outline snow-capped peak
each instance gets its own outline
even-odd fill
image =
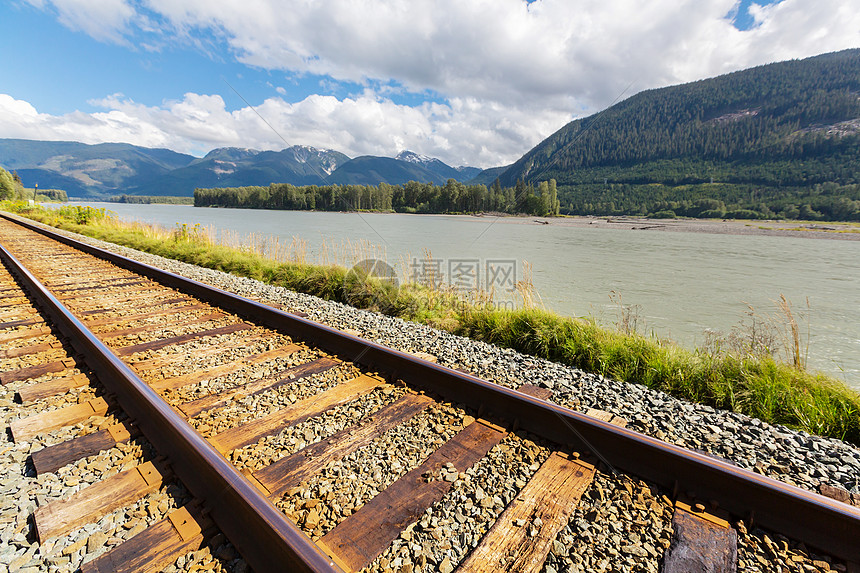
[[[421,164],[425,164],[434,161],[434,158],[433,158],[407,150],[399,152],[395,159],[412,163]]]

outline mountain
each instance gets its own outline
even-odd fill
[[[353,159],[338,168],[327,180],[327,184],[347,184],[376,185],[382,182],[394,185],[405,183],[409,181],[431,182],[443,185],[448,180],[441,175],[428,169],[421,164],[390,158],[371,156],[362,156]]]
[[[0,139],[0,165],[9,170],[17,170],[28,188],[37,183],[41,188],[60,188],[75,196],[85,196],[122,188],[132,188],[188,164],[195,157],[164,149],[153,149],[119,143],[110,143],[91,145],[75,142],[60,142],[13,139]]]
[[[472,179],[468,180],[467,183],[473,185],[482,184],[489,187],[506,171],[511,168],[511,164],[506,166],[496,167],[490,168],[480,171],[474,175]]]
[[[321,184],[338,166],[350,160],[345,154],[330,150],[322,150],[312,147],[296,145],[277,152],[235,148],[220,148],[212,151],[202,158],[194,160],[186,166],[176,169],[140,186],[129,188],[126,193],[140,195],[159,195],[192,196],[194,188],[228,187],[266,185],[275,182],[287,182],[297,185]]]
[[[743,210],[757,209],[763,204],[761,214],[797,203],[789,198],[803,198],[804,204],[823,189],[843,189],[860,183],[860,61],[860,48],[808,58],[766,65],[692,83],[641,92],[597,114],[570,122],[531,150],[498,177],[503,186],[557,179],[562,210],[577,213],[646,213],[660,203],[667,209],[685,210],[684,202],[712,199],[713,211],[725,210],[730,203]],[[855,187],[848,188],[847,200],[860,200]]]
[[[399,153],[394,159],[418,165],[436,174],[443,178],[443,183],[450,179],[454,179],[462,182],[470,180],[480,173],[480,169],[474,167],[460,166],[455,168],[444,163],[438,159],[418,154],[411,151],[406,150]]]
[[[278,151],[264,151],[233,147],[217,148],[200,158],[163,149],[155,149],[116,143],[92,145],[75,142],[61,142],[0,139],[0,165],[10,171],[16,170],[28,187],[37,184],[43,189],[53,188],[64,189],[72,197],[96,198],[119,194],[167,196],[191,196],[195,188],[254,186],[267,186],[271,183],[289,183],[295,185],[326,185],[336,183],[376,184],[383,182],[394,184],[414,180],[426,183],[444,184],[449,179],[468,180],[481,171],[471,167],[452,168],[439,160],[404,151],[395,158],[365,156],[354,159],[336,151],[297,145]]]

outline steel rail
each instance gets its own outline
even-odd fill
[[[85,359],[87,364],[160,454],[166,457],[171,468],[194,496],[203,502],[203,509],[215,522],[255,571],[264,572],[298,571],[310,573],[337,572],[342,571],[323,552],[231,464],[182,418],[84,325],[29,271],[0,243],[0,257],[75,348]]]
[[[735,515],[804,543],[834,557],[860,564],[860,509],[829,498],[738,467],[718,459],[697,453],[526,395],[467,374],[432,363],[225,291],[72,239],[16,218],[0,215],[46,236],[214,304],[260,324],[314,344],[345,359],[386,372],[434,393],[451,402],[463,404],[481,412],[490,412],[504,419],[517,421],[518,427],[551,441],[597,452],[614,467],[670,490],[694,494],[698,499],[719,501],[720,507]]]

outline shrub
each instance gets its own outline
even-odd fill
[[[737,209],[735,210],[727,211],[724,216],[725,218],[732,219],[759,219],[764,218],[759,212],[751,210],[745,209]]]
[[[648,216],[649,218],[660,219],[673,219],[677,217],[674,211],[670,210],[662,210],[657,212],[653,213]]]

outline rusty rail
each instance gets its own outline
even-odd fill
[[[203,508],[239,550],[254,570],[260,572],[300,571],[310,573],[341,571],[325,554],[255,487],[108,348],[29,272],[4,246],[0,245],[0,257],[69,340],[76,350],[85,357],[87,365],[102,380],[126,413],[130,416],[161,455],[165,456],[176,474],[195,497],[203,502]]]

